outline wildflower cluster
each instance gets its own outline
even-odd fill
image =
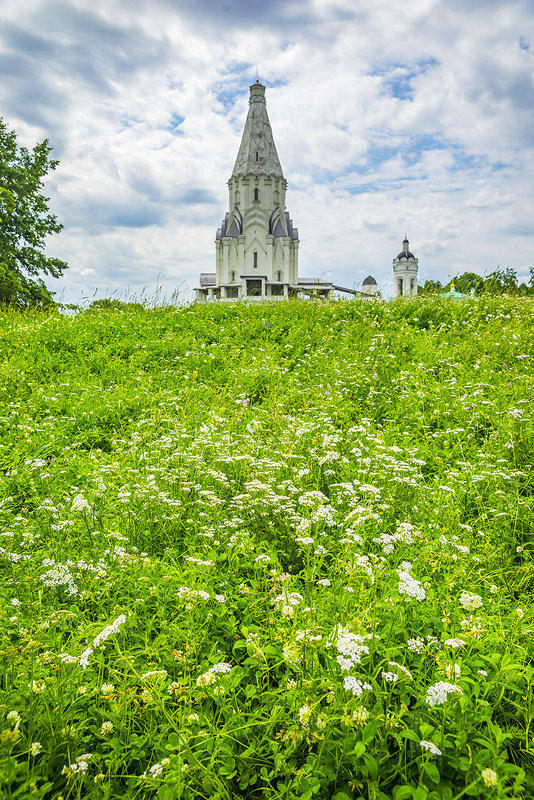
[[[534,792],[529,763],[530,656],[533,500],[531,460],[534,334],[531,301],[482,298],[461,303],[418,298],[391,303],[292,303],[143,309],[126,307],[107,313],[13,315],[1,309],[0,566],[0,651],[5,672],[0,693],[0,765],[7,795],[45,794],[56,797],[279,797],[424,797],[486,794],[527,800]]]

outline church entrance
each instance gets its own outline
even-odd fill
[[[262,281],[257,279],[247,279],[247,296],[261,296],[262,292]]]

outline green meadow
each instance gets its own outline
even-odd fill
[[[118,798],[293,800],[459,800],[464,797],[529,798],[534,796],[533,664],[534,514],[534,304],[531,298],[481,298],[458,301],[432,297],[381,303],[354,301],[144,308],[134,304],[72,314],[0,311],[0,796],[4,798]]]

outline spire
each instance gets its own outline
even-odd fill
[[[239,150],[232,174],[232,177],[244,176],[248,174],[268,174],[283,178],[282,170],[276,149],[266,107],[265,96],[265,88],[258,80],[250,87],[249,110]]]
[[[407,236],[406,234],[403,243],[403,249],[405,252],[409,252],[409,242],[407,238]]]

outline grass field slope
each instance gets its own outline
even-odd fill
[[[133,305],[58,314],[0,312],[0,793],[2,800],[40,798],[267,800],[459,800],[466,797],[526,799],[534,796],[533,662],[534,516],[534,305],[531,299],[482,298],[460,301],[430,298],[380,303],[346,302],[144,308]]]

